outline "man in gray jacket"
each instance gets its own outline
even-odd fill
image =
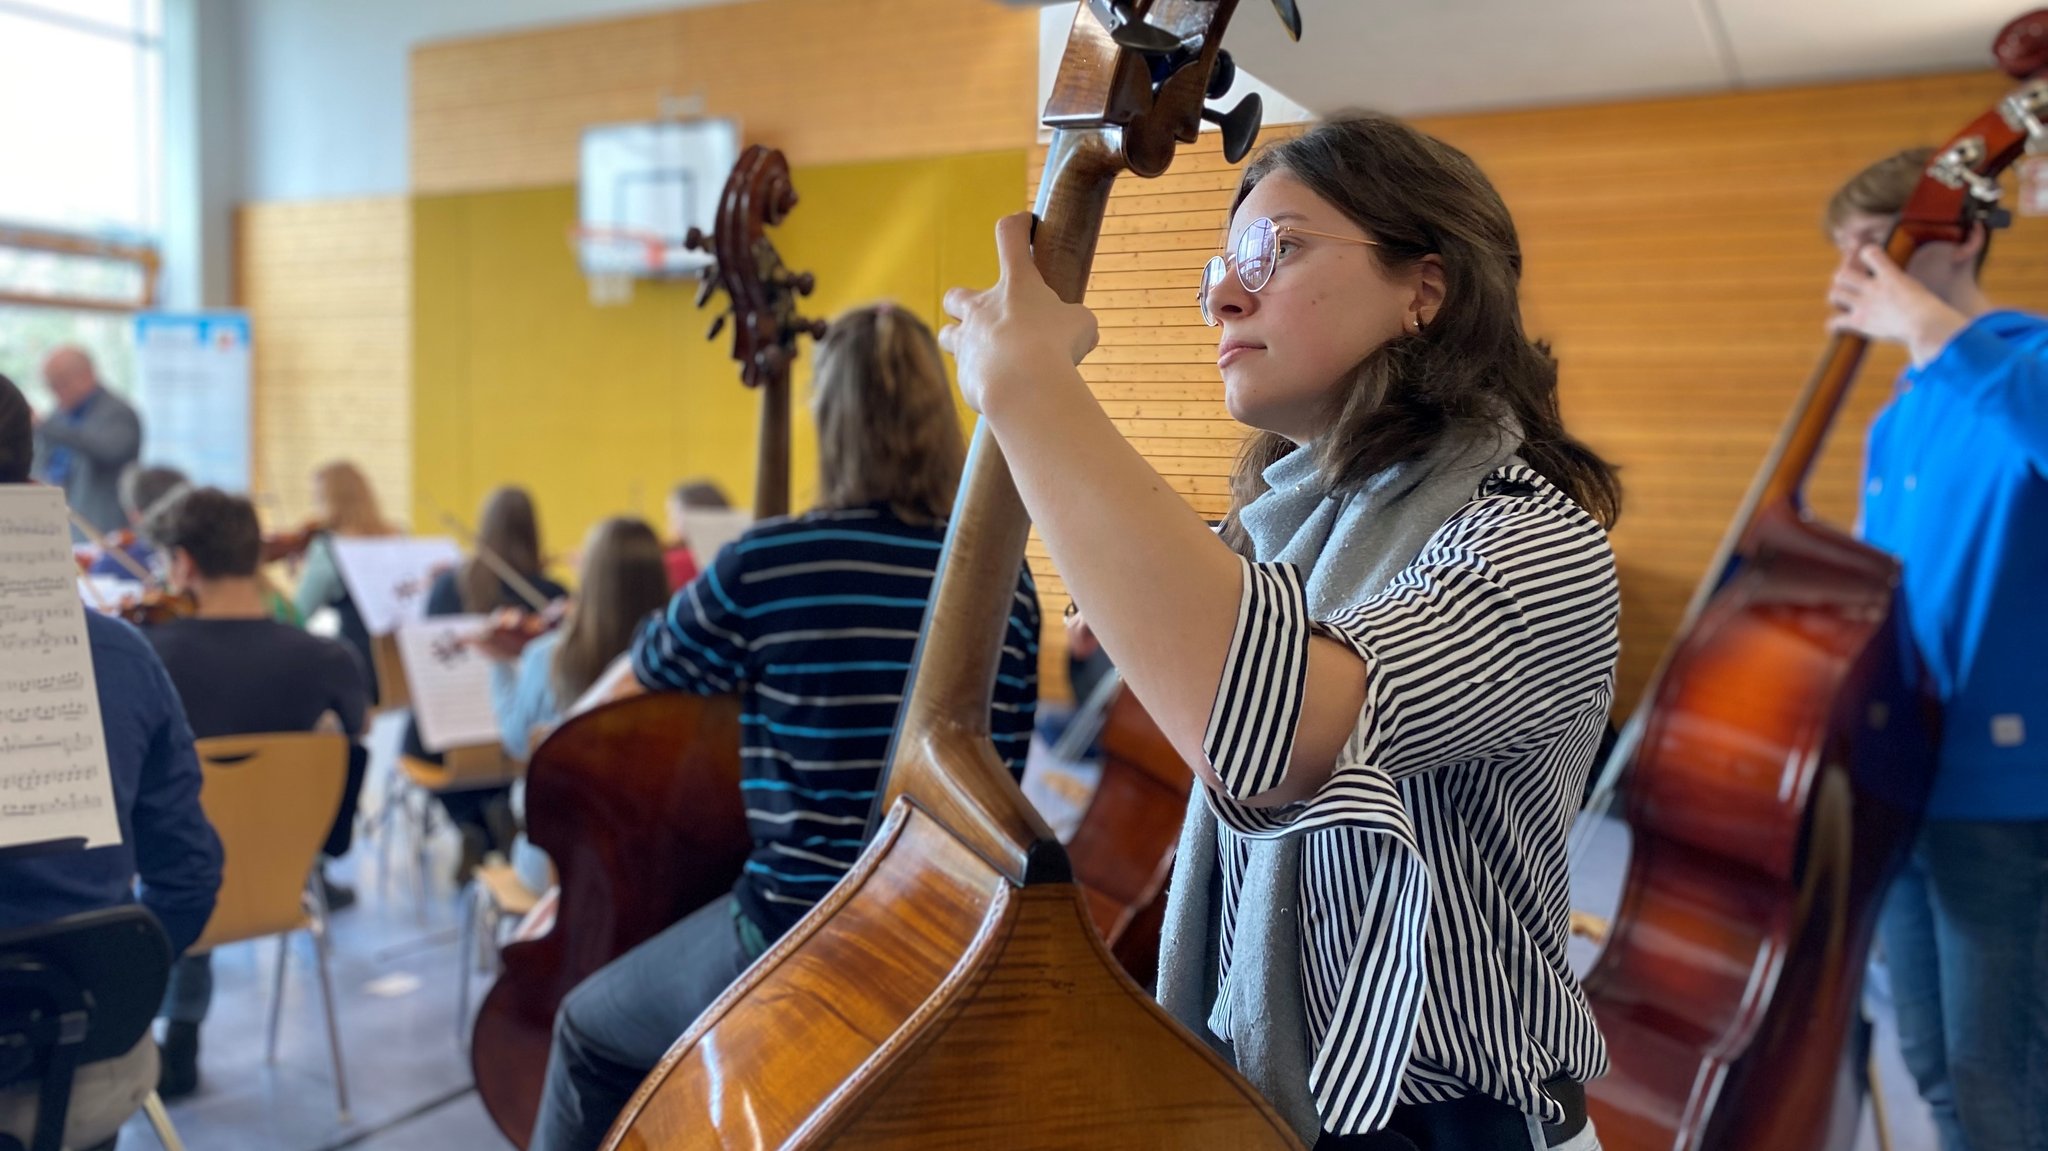
[[[54,415],[38,421],[35,431],[35,475],[45,483],[62,488],[72,509],[103,532],[116,530],[127,523],[119,501],[118,480],[124,468],[138,459],[142,445],[142,429],[138,415],[127,402],[101,385],[89,356],[80,348],[66,345],[50,353],[43,365],[44,380],[58,407]]]

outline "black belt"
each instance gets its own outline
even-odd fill
[[[1315,1144],[1315,1151],[1496,1151],[1527,1146],[1527,1119],[1519,1109],[1485,1095],[1476,1093],[1461,1098],[1435,1103],[1397,1105],[1386,1129],[1366,1135],[1341,1136],[1325,1132]],[[1584,1086],[1564,1074],[1541,1083],[1541,1090],[1564,1110],[1564,1117],[1559,1123],[1543,1125],[1546,1146],[1557,1147],[1582,1133],[1588,1124]]]

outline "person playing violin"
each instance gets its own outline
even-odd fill
[[[595,1149],[639,1083],[696,1016],[849,870],[858,854],[933,581],[965,449],[941,358],[924,322],[885,303],[834,320],[818,354],[811,404],[819,441],[819,501],[806,515],[757,522],[641,629],[633,649],[632,670],[645,690],[742,695],[741,789],[755,848],[731,896],[713,902],[609,964],[568,995],[560,1009],[531,1150]],[[1008,623],[991,721],[997,752],[1021,776],[1035,712],[1038,614],[1035,586],[1022,572]]]
[[[457,567],[437,573],[428,591],[424,614],[430,617],[464,614],[488,614],[505,608],[540,610],[526,599],[530,593],[543,605],[568,598],[566,589],[545,574],[537,512],[530,494],[522,487],[507,484],[492,490],[486,497],[478,520],[473,553]],[[459,886],[489,853],[510,853],[518,829],[510,803],[511,787],[507,785],[438,792],[437,797],[462,839],[454,878]],[[439,763],[441,756],[427,751],[420,739],[416,720],[409,720],[403,738],[404,755]],[[499,568],[515,573],[527,587],[517,587]]]
[[[1859,534],[1903,561],[1901,602],[1908,632],[1945,717],[1925,825],[1888,896],[1878,925],[1905,1059],[1931,1111],[1945,1151],[1995,1151],[2048,1146],[2048,855],[2048,599],[2048,318],[1997,308],[1978,282],[1991,237],[1981,222],[1959,243],[1924,243],[1902,270],[1887,257],[1883,246],[1933,154],[1920,147],[1866,167],[1831,198],[1824,225],[1841,258],[1829,291],[1830,328],[1905,347],[1912,361],[1869,430]]]
[[[942,342],[957,355],[962,392],[989,424],[1052,558],[1107,653],[1197,775],[1171,886],[1159,982],[1162,1006],[1236,1065],[1310,1144],[1324,1148],[1596,1148],[1581,1085],[1605,1069],[1605,1044],[1567,960],[1567,835],[1614,692],[1619,598],[1607,531],[1620,505],[1614,469],[1564,429],[1554,360],[1524,333],[1517,292],[1522,255],[1507,206],[1465,154],[1392,118],[1363,114],[1330,121],[1265,150],[1243,170],[1223,253],[1207,262],[1195,304],[1220,337],[1217,358],[1228,412],[1249,427],[1221,536],[1203,523],[1104,415],[1076,367],[1097,342],[1094,315],[1057,297],[1034,268],[1027,215],[997,225],[1001,279],[988,291],[951,290]]]
[[[104,549],[120,548],[141,567],[161,575],[159,554],[149,541],[138,532],[148,511],[170,494],[190,482],[183,472],[171,467],[131,464],[121,472],[117,487],[120,506],[126,519],[126,530],[113,533],[109,539],[101,541],[103,550],[88,569],[88,575],[130,578],[132,571]]]
[[[330,715],[352,741],[347,783],[322,852],[330,860],[348,852],[358,797],[369,759],[361,744],[368,705],[368,672],[344,644],[307,633],[272,618],[258,569],[261,537],[255,510],[247,499],[211,487],[190,488],[159,505],[144,522],[144,530],[167,554],[172,592],[190,596],[197,608],[189,617],[167,620],[142,630],[170,674],[196,737],[312,730]],[[162,1011],[167,1021],[161,1093],[167,1098],[188,1094],[198,1085],[198,1033],[211,999],[210,955],[183,957],[174,968]],[[353,903],[353,892],[327,879],[323,865],[322,874],[330,909]]]
[[[730,508],[730,501],[716,482],[706,479],[697,479],[677,483],[664,502],[669,538],[664,554],[672,590],[679,591],[697,576],[699,570],[689,542],[689,515],[692,510],[725,510]]]
[[[493,615],[491,630],[477,644],[493,659],[492,686],[494,708],[505,754],[516,760],[528,760],[539,729],[552,728],[613,661],[627,651],[640,624],[669,601],[662,547],[647,523],[632,517],[611,517],[592,527],[582,549],[577,595],[567,613],[556,619],[514,608],[503,608]],[[524,882],[538,892],[551,884],[545,856],[519,836],[510,855]],[[523,787],[514,785],[512,801],[515,817],[523,815]]]

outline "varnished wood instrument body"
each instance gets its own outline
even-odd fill
[[[523,1147],[530,1139],[557,1009],[570,990],[604,965],[730,889],[752,847],[740,795],[738,705],[734,698],[656,692],[608,704],[567,720],[537,747],[532,762],[551,768],[528,773],[526,798],[530,837],[554,862],[561,884],[555,925],[545,935],[507,945],[502,954],[503,972],[478,1011],[471,1043],[473,1069],[480,1096],[507,1137]]]
[[[1009,777],[988,739],[989,700],[1029,522],[987,425],[976,434],[879,807],[884,816],[855,870],[699,1019],[645,1083],[612,1132],[610,1146],[637,1149],[853,1147],[1298,1148],[1277,1113],[1198,1038],[1176,1025],[1121,970],[1102,945],[1064,851]],[[1038,268],[1063,299],[1081,299],[1109,190],[1120,171],[1156,174],[1197,130],[1201,101],[1234,0],[1163,0],[1146,5],[1081,4],[1046,119],[1057,128],[1040,194],[1034,248]],[[1105,25],[1105,17],[1139,16],[1190,54],[1156,83],[1147,56],[1119,45],[1144,31]]]
[[[1092,921],[1120,965],[1141,985],[1151,987],[1156,977],[1167,885],[1192,782],[1192,771],[1129,689],[1120,687],[1104,715],[1099,740],[1103,753],[1100,779],[1080,822],[1066,846],[1074,876],[1084,892]]]

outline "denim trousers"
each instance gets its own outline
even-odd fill
[[[2048,821],[2001,822],[1940,820],[1927,822],[1883,907],[1878,931],[1889,972],[1904,1061],[1930,1109],[1944,1151],[2048,1151]]]
[[[720,897],[612,962],[569,993],[558,1011],[541,1103],[529,1151],[594,1151],[644,1078],[701,1013],[744,971],[752,960],[739,936],[733,898]]]

